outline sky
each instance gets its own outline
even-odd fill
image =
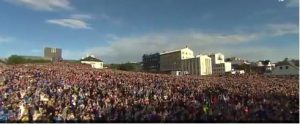
[[[272,61],[279,61],[288,58],[299,59],[299,0],[0,0],[0,58],[8,57],[13,54],[22,55],[43,56],[43,47],[55,47],[62,48],[64,59],[80,59],[88,54],[92,54],[106,63],[138,62],[142,60],[142,55],[147,54],[172,50],[183,48],[186,46],[193,50],[195,55],[200,54],[208,54],[220,52],[227,57],[237,57],[253,61],[268,59]]]

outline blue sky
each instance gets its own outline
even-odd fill
[[[264,59],[269,59],[275,61],[283,60],[285,57],[299,59],[299,4],[298,0],[0,0],[0,57],[7,57],[12,54],[27,55],[43,55],[43,48],[47,46],[54,47],[58,47],[63,49],[63,57],[66,59],[78,59],[84,56],[88,53],[94,55],[108,63],[118,63],[130,61],[141,61],[142,54],[147,53],[159,52],[182,48],[188,45],[197,54],[208,54],[216,52],[222,52],[227,57],[235,56],[253,61]]]

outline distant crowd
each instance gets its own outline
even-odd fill
[[[258,75],[242,75],[198,77],[194,76],[174,76],[163,74],[152,74],[140,72],[131,72],[112,70],[107,69],[101,70],[92,69],[89,65],[62,63],[52,63],[50,64],[41,64],[9,65],[5,67],[0,67],[0,122],[91,122],[95,121],[102,122],[299,122],[299,77],[266,77]]]

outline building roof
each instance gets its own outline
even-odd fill
[[[213,53],[208,56],[214,56],[219,54],[220,55],[225,55],[219,52],[217,53]]]
[[[264,60],[266,61],[261,61],[263,65],[267,65],[271,63],[270,60]]]
[[[282,61],[277,63],[276,65],[279,66],[288,65],[297,67],[296,66],[300,67],[299,66],[299,60],[290,60],[288,61]]]
[[[208,55],[202,54],[198,54],[200,55],[196,55],[196,57],[210,57]]]
[[[143,56],[159,56],[161,54],[159,53],[152,53],[148,54],[143,54]]]
[[[60,48],[50,47],[46,47],[43,49],[62,49]]]
[[[272,66],[272,64],[270,60],[260,60],[256,62],[256,65],[259,66]]]
[[[279,66],[290,66],[295,69],[298,70],[299,70],[299,60],[295,60],[293,61],[285,61],[279,62],[275,65],[278,67]]]
[[[91,61],[100,62],[104,62],[102,60],[95,58],[91,56],[87,56],[89,57],[86,57],[80,60],[81,61]]]
[[[184,48],[175,50],[174,50],[160,53],[160,55],[168,54],[171,53],[178,52],[184,49],[187,49],[192,50],[187,47]]]

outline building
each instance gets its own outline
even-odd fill
[[[2,58],[0,58],[0,63],[6,63],[6,59]]]
[[[62,49],[58,48],[50,48],[46,47],[45,49],[44,47],[44,57],[51,59],[53,61],[61,61],[62,59]]]
[[[232,69],[232,66],[230,62],[225,62],[225,56],[221,53],[214,53],[216,54],[212,54],[208,56],[211,57],[212,65],[212,71],[213,75],[222,75],[226,73],[230,73]]]
[[[297,67],[297,63],[295,63],[291,61],[285,61],[283,62],[278,63],[274,69],[273,69],[271,73],[267,73],[267,74],[274,75],[299,75],[299,62]]]
[[[181,71],[182,69],[182,63],[181,65],[182,60],[192,58],[194,58],[193,51],[187,47],[182,49],[171,51],[160,53],[160,71],[164,72]]]
[[[234,57],[232,57],[227,59],[226,58],[227,62],[231,62],[232,65],[241,65],[245,64],[249,65],[250,63],[246,60],[240,58]]]
[[[211,75],[212,73],[212,67],[211,58],[209,56],[205,55],[198,55],[194,58],[183,59],[182,62],[182,71],[187,72],[189,73],[187,74],[194,75]]]
[[[156,72],[160,71],[160,54],[158,53],[154,53],[156,54],[144,54],[143,57],[142,67],[144,71],[152,72]]]
[[[251,65],[250,67],[250,62],[247,60],[235,57],[230,57],[232,58],[228,58],[224,61],[226,62],[230,62],[232,67],[230,68],[232,68],[232,72],[230,73],[235,74],[244,74],[246,72],[250,73],[251,68],[250,70]]]
[[[275,68],[275,64],[273,62],[272,64],[270,60],[259,60],[261,61],[257,61],[255,64],[255,65],[257,68],[257,73],[262,74],[267,73],[271,73],[274,68]]]
[[[95,56],[91,55],[87,55],[86,57],[81,59],[80,61],[82,62],[80,63],[87,64],[91,65],[92,68],[99,69],[103,69],[103,61],[99,59],[95,58]]]
[[[245,74],[245,71],[243,70],[233,70],[232,69],[231,74]]]

